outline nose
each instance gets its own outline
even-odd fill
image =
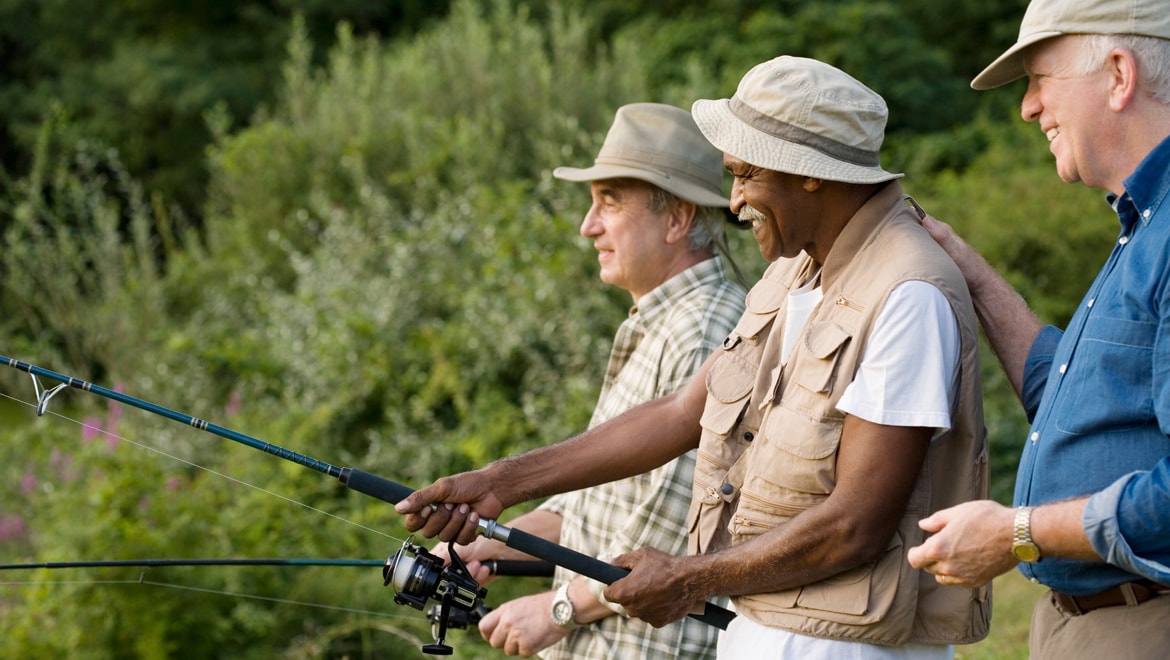
[[[593,204],[585,216],[579,228],[579,232],[583,237],[590,238],[600,235],[603,231],[603,225],[600,221],[597,211],[597,205]]]
[[[729,207],[732,213],[738,215],[739,211],[745,203],[743,195],[743,187],[738,178],[733,178],[731,190],[730,201]]]
[[[1028,85],[1021,102],[1021,115],[1024,120],[1028,122],[1033,122],[1038,120],[1043,107],[1039,99],[1039,87],[1037,82],[1033,79],[1029,79]]]

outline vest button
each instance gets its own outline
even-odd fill
[[[734,490],[733,485],[726,483],[722,485],[721,490],[723,494],[728,495],[732,494]]]

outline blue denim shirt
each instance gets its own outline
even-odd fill
[[[1025,366],[1023,400],[1032,426],[1021,457],[1014,500],[1017,505],[1044,503],[1091,494],[1083,518],[1084,529],[1094,547],[1109,563],[1049,558],[1034,564],[1019,564],[1022,574],[1072,596],[1093,593],[1142,576],[1170,585],[1170,204],[1165,202],[1170,186],[1170,138],[1154,149],[1125,182],[1125,194],[1107,197],[1120,219],[1121,231],[1110,256],[1063,333],[1054,327],[1044,327],[1032,346]]]

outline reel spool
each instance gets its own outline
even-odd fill
[[[384,583],[387,587],[393,584],[396,590],[394,598],[396,603],[423,610],[430,599],[438,600],[437,611],[433,607],[428,617],[431,621],[435,643],[422,646],[423,653],[438,655],[452,655],[453,649],[444,643],[453,608],[468,615],[460,618],[465,621],[470,620],[472,612],[479,608],[488,591],[476,582],[455,550],[454,541],[449,543],[450,565],[445,567],[442,559],[430,553],[423,547],[413,544],[411,536],[395,554],[388,558],[383,570]]]

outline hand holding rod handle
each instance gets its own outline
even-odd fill
[[[509,547],[550,562],[574,572],[610,585],[628,574],[628,570],[608,563],[525,532],[508,528],[492,520],[481,519],[478,524],[480,534],[503,543]],[[403,485],[364,471],[352,468],[342,468],[339,480],[349,488],[395,505],[414,491]],[[725,630],[735,614],[726,609],[707,602],[703,614],[690,614],[691,617]]]

